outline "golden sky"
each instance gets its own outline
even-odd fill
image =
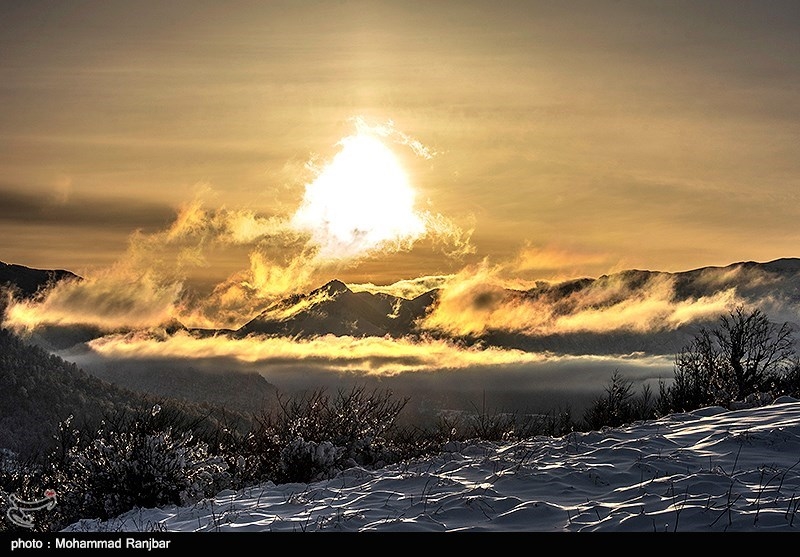
[[[385,285],[408,278],[449,276],[484,260],[524,280],[593,276],[629,268],[676,271],[748,260],[763,261],[800,255],[800,5],[795,1],[453,1],[68,1],[12,0],[0,4],[0,260],[40,268],[65,268],[86,276],[154,269],[157,293],[169,278],[194,280],[216,290],[223,306],[247,288],[276,294],[305,283],[315,286],[335,277],[351,283]],[[361,125],[389,150],[407,180],[390,189],[378,171],[363,188],[334,191],[337,215],[351,210],[360,230],[380,224],[391,237],[361,235],[357,244],[308,226],[319,212],[322,186],[339,183],[325,174]],[[347,257],[320,261],[344,241]],[[373,157],[356,152],[366,164],[387,154],[378,149]]]

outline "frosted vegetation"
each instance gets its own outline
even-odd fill
[[[29,501],[41,497],[43,486],[52,487],[58,492],[58,504],[51,512],[38,514],[35,531],[58,531],[82,519],[106,520],[138,508],[152,508],[170,505],[189,505],[226,490],[238,490],[270,482],[276,485],[313,482],[333,478],[352,467],[373,470],[418,458],[440,454],[455,443],[478,442],[518,442],[538,436],[560,438],[577,431],[595,431],[715,405],[730,409],[767,404],[781,396],[800,397],[800,369],[790,326],[773,324],[762,312],[738,307],[720,318],[716,328],[704,329],[676,356],[673,381],[661,383],[657,393],[646,388],[636,393],[632,382],[614,371],[606,388],[581,416],[574,416],[569,408],[538,415],[505,414],[478,407],[473,414],[440,414],[429,423],[409,424],[401,419],[409,398],[397,399],[393,393],[358,387],[333,393],[320,390],[292,397],[279,396],[277,405],[252,418],[252,426],[243,429],[236,417],[198,416],[168,401],[146,406],[110,407],[99,420],[78,422],[71,417],[61,420],[53,434],[53,443],[41,454],[23,458],[11,451],[0,453],[0,495],[5,503],[11,493]],[[6,521],[1,521],[0,530],[22,529]]]

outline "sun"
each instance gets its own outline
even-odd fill
[[[425,221],[415,210],[415,192],[406,173],[395,154],[374,134],[360,130],[357,134],[343,138],[338,144],[340,150],[328,164],[323,167],[314,181],[306,185],[304,197],[300,206],[292,218],[292,227],[310,234],[311,240],[318,248],[317,256],[326,259],[352,259],[383,249],[400,249],[408,246],[425,233]]]

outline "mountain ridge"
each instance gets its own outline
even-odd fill
[[[81,280],[81,277],[67,270],[61,269],[38,269],[16,264],[6,263],[0,260],[0,287],[11,288],[16,295],[25,298],[31,298],[47,287],[61,280],[70,279]]]
[[[800,258],[782,258],[763,263],[745,261],[723,266],[710,266],[677,272],[630,269],[593,278],[587,277],[552,282],[540,281],[529,290],[504,290],[506,300],[533,300],[560,306],[564,312],[585,294],[591,293],[595,303],[589,309],[600,309],[622,303],[630,293],[642,294],[655,287],[670,288],[669,297],[673,302],[683,302],[713,296],[726,289],[733,289],[744,298],[754,300],[767,295],[774,296],[765,285],[770,280],[782,283],[783,290],[793,302],[800,302]],[[235,331],[235,335],[266,334],[304,337],[327,334],[359,336],[405,336],[420,333],[415,324],[432,309],[438,298],[439,289],[433,289],[412,299],[382,293],[352,292],[341,280],[335,279],[307,294],[285,299],[260,314]],[[276,316],[274,306],[285,310],[292,306],[299,309],[291,315]],[[758,279],[750,283],[739,274],[751,271],[760,273]],[[491,331],[483,338],[497,340],[504,335]],[[478,305],[493,302],[476,297],[474,303]],[[350,327],[343,328],[342,323],[348,319]],[[334,293],[327,297],[319,297],[323,293]],[[605,298],[596,293],[603,291]],[[525,347],[515,342],[516,347]],[[658,283],[660,278],[666,285]]]
[[[531,288],[524,290],[505,289],[499,296],[503,303],[532,302],[546,304],[554,311],[564,314],[579,310],[600,310],[625,302],[627,296],[645,296],[655,287],[666,289],[658,294],[675,303],[712,297],[726,290],[732,290],[743,299],[755,302],[782,297],[800,308],[800,258],[786,257],[764,262],[742,261],[723,266],[709,266],[676,272],[629,269],[596,277],[582,277],[560,281],[539,281]],[[326,335],[363,337],[372,336],[402,337],[420,335],[449,336],[432,330],[421,331],[419,324],[437,305],[442,289],[434,288],[411,299],[382,292],[353,291],[341,280],[335,278],[304,294],[294,294],[278,300],[237,329],[192,329],[177,323],[172,329],[183,329],[199,335],[227,334],[237,339],[252,335],[263,335],[305,338]],[[587,335],[535,335],[499,330],[488,323],[483,334],[461,336],[468,342],[480,341],[522,349],[557,349],[586,342]],[[64,350],[71,341],[87,341],[91,335],[102,335],[99,331],[76,327],[74,331],[42,331],[43,343],[49,336],[61,342],[55,348]],[[604,348],[606,341],[614,340],[606,350],[621,343],[615,338],[627,335],[632,341],[623,343],[626,350],[641,342],[649,342],[629,330],[618,334],[599,334],[582,351]],[[56,276],[56,271],[36,270],[4,264],[7,272],[10,267],[19,273],[19,282],[23,282],[33,273],[39,280],[36,292],[52,282],[54,276],[78,277],[68,271]],[[496,299],[477,296],[469,301],[475,305],[499,303]],[[661,339],[651,345],[675,347],[675,342],[666,343]]]
[[[430,304],[432,294],[428,292],[410,300],[384,293],[354,292],[342,281],[334,279],[306,294],[295,295],[277,302],[234,332],[235,336],[240,337],[252,334],[278,334],[286,336],[314,336],[324,334],[359,336],[401,336],[408,333],[417,319],[423,316]],[[291,314],[292,307],[301,309]]]
[[[147,391],[119,384],[90,373],[78,366],[25,341],[6,329],[0,328],[0,450],[5,449],[26,457],[47,452],[53,448],[55,440],[53,436],[60,422],[70,419],[76,425],[96,425],[109,416],[122,412],[135,412],[151,408],[156,404],[176,412],[190,421],[199,423],[204,420],[215,422],[237,418],[245,424],[250,415],[236,409],[212,404],[197,397],[168,396],[155,390]]]

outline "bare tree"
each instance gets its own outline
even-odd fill
[[[720,327],[715,330],[715,336],[736,386],[740,397],[768,387],[768,382],[776,375],[785,371],[791,363],[795,354],[795,344],[790,324],[784,323],[779,327],[757,309],[748,313],[740,306],[720,319]]]
[[[715,345],[713,332],[706,328],[701,328],[697,335],[676,356],[673,382],[669,388],[662,384],[661,407],[664,414],[674,411],[685,411],[698,408],[707,404],[721,403],[730,390],[726,385],[726,377],[723,359]]]
[[[795,343],[791,326],[787,323],[778,326],[759,310],[747,310],[741,305],[720,318],[718,327],[712,329],[702,328],[694,338],[676,357],[675,370],[675,380],[672,387],[670,401],[673,409],[685,409],[711,403],[726,404],[754,393],[770,390],[791,367],[795,361]]]

